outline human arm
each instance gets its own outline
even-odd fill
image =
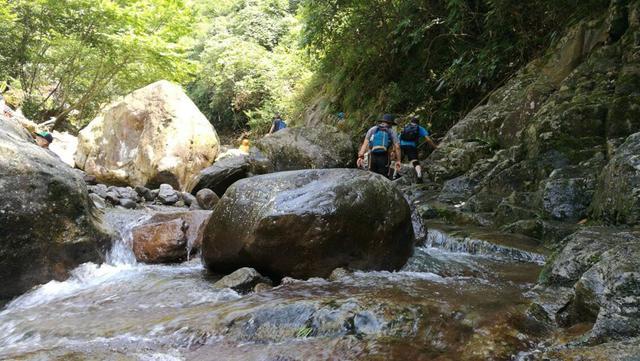
[[[357,166],[360,168],[364,167],[364,156],[369,147],[369,138],[367,137],[366,136],[362,144],[358,153]]]
[[[420,138],[424,138],[426,143],[430,145],[434,150],[435,148],[436,150],[437,146],[434,141],[430,138],[430,134],[425,128],[421,127],[419,129]]]
[[[395,164],[395,169],[399,171],[401,168],[401,149],[399,143],[395,143],[394,146],[394,152],[396,161]]]
[[[274,132],[275,128],[275,122],[272,122],[272,124],[268,134],[272,134]]]
[[[425,141],[434,149],[438,148],[437,144],[428,136],[426,138],[425,136]]]

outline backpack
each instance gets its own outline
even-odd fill
[[[411,123],[407,125],[406,125],[401,133],[400,138],[401,140],[411,142],[417,142],[419,139],[419,127],[417,124]]]
[[[386,153],[391,145],[392,140],[390,134],[389,135],[390,130],[386,127],[382,126],[377,126],[376,130],[370,138],[369,141],[369,146],[372,153]]]
[[[279,119],[275,121],[275,127],[274,131],[278,131],[286,128],[287,126],[285,121],[281,119]]]

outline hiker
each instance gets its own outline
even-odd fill
[[[46,149],[49,149],[49,145],[53,142],[54,139],[50,132],[44,131],[34,132],[34,137],[37,144],[39,146]]]
[[[364,168],[364,157],[366,152],[369,151],[369,170],[382,175],[388,178],[389,172],[390,157],[392,152],[396,155],[396,169],[399,170],[400,166],[400,161],[399,157],[400,153],[399,141],[396,133],[392,131],[391,127],[396,124],[393,116],[389,114],[385,114],[379,121],[377,125],[369,129],[358,154],[357,166],[361,168]]]
[[[249,153],[250,147],[250,143],[249,139],[245,138],[242,141],[240,147],[239,145],[239,150],[244,153],[247,154]]]
[[[281,118],[280,114],[276,114],[273,119],[271,128],[268,134],[272,134],[276,132],[286,128],[287,126],[286,122]]]
[[[414,116],[406,126],[405,126],[400,134],[400,146],[402,154],[401,159],[402,161],[407,157],[411,165],[415,168],[417,176],[417,182],[422,184],[422,170],[418,158],[418,150],[419,146],[418,143],[421,138],[425,138],[425,142],[435,149],[437,146],[432,140],[428,131],[424,127],[420,126],[418,118]]]

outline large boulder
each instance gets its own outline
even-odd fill
[[[211,211],[199,211],[165,212],[155,213],[149,218],[132,228],[132,247],[137,260],[146,263],[172,263],[184,261],[201,248],[204,230],[211,216]]]
[[[26,291],[36,284],[47,282],[53,279],[62,280],[67,277],[69,271],[85,261],[100,262],[110,242],[109,237],[104,231],[92,205],[83,178],[51,152],[37,146],[15,120],[0,117],[0,193],[2,197],[0,204],[0,286],[0,299],[10,298]]]
[[[256,170],[248,155],[238,155],[225,158],[215,162],[213,165],[201,171],[199,175],[193,179],[187,187],[188,191],[194,194],[205,188],[213,190],[218,196],[222,196],[226,192],[227,188],[240,179],[246,178],[252,175]]]
[[[327,125],[318,125],[310,127],[287,128],[265,137],[256,142],[255,146],[270,160],[275,171],[299,170],[304,169],[337,168],[349,167],[355,164],[356,152],[356,147],[347,134],[339,131],[335,128]]]
[[[200,171],[213,163],[219,150],[219,139],[213,127],[179,86],[166,81],[159,81],[130,94],[122,100],[111,105],[99,116],[80,132],[78,150],[75,158],[77,166],[89,174],[95,175],[100,182],[157,188],[161,183],[167,183],[177,189],[184,190],[188,181]]]
[[[402,267],[412,252],[414,239],[409,206],[400,191],[387,179],[373,173],[351,169],[293,171],[258,176],[238,181],[229,188],[215,209],[203,241],[203,260],[208,269],[217,273],[228,273],[242,267],[253,267],[261,273],[273,277],[291,276],[296,278],[327,277],[335,268],[342,267],[370,270],[393,270]]]

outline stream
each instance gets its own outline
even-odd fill
[[[253,360],[276,361],[311,360],[411,360],[506,359],[535,345],[535,331],[521,316],[528,303],[524,294],[534,285],[545,258],[532,240],[468,229],[458,229],[436,224],[429,225],[425,243],[419,247],[404,268],[397,272],[347,272],[333,281],[318,279],[286,283],[267,291],[243,295],[229,289],[214,289],[216,278],[205,271],[198,257],[180,265],[148,265],[136,263],[130,248],[127,233],[134,221],[122,219],[116,223],[123,237],[113,247],[105,265],[84,264],[74,270],[71,278],[64,282],[50,281],[13,300],[0,311],[0,360]]]

